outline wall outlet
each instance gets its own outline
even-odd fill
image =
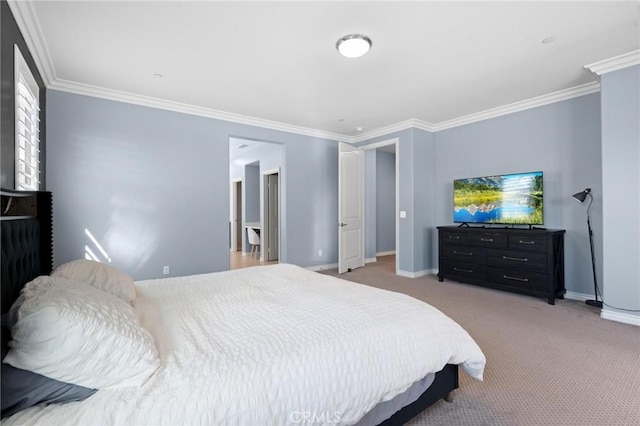
[[[320,257],[323,256],[323,251],[324,250],[320,249],[318,250],[318,254]]]
[[[163,267],[163,275],[169,275],[170,271],[170,269],[168,265]]]
[[[400,218],[406,218],[407,216],[407,215],[406,211],[400,211]]]

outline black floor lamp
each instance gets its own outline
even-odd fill
[[[589,203],[587,209],[587,221],[590,245],[594,287],[595,300],[585,300],[587,305],[601,308],[603,306],[603,302],[598,299],[598,290],[596,273],[595,264],[594,252],[593,235],[592,229],[590,223],[590,214],[589,214],[592,202],[593,202],[593,197],[591,194],[591,188],[587,188],[579,193],[573,194],[573,198],[579,202],[583,204],[588,196],[589,198]]]

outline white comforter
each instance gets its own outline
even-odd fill
[[[149,424],[266,425],[299,424],[305,418],[316,424],[353,424],[378,403],[392,398],[426,375],[440,370],[448,363],[459,364],[471,376],[482,379],[485,357],[473,339],[453,320],[429,305],[405,295],[357,284],[283,264],[211,274],[137,282],[136,309],[142,322],[153,334],[163,365],[142,387],[101,390],[85,401],[26,410],[2,422],[8,424],[93,424],[140,425]]]

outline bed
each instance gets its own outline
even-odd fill
[[[65,371],[65,365],[78,359],[35,360],[32,371],[88,391],[80,401],[34,405],[3,418],[3,424],[348,424],[402,424],[435,402],[450,395],[458,386],[458,367],[481,381],[486,359],[477,344],[458,324],[436,309],[409,296],[378,289],[311,272],[297,266],[281,264],[218,273],[134,282],[118,294],[107,294],[112,288],[88,285],[79,282],[95,280],[93,275],[74,280],[64,275],[65,265],[58,266],[49,277],[37,277],[51,273],[51,252],[40,241],[51,241],[50,209],[41,193],[23,194],[44,199],[30,217],[2,218],[2,310],[5,315],[24,287],[22,298],[35,297],[29,307],[37,305],[41,291],[61,300],[67,312],[77,296],[79,316],[93,304],[83,297],[96,297],[97,310],[113,305],[129,336],[141,347],[120,353],[116,342],[107,346],[98,342],[112,341],[106,324],[77,341],[67,336],[76,334],[72,326],[61,326],[64,332],[46,338],[49,357],[56,357],[57,345],[50,342],[63,335],[65,344],[79,344],[76,357],[81,359],[88,340],[97,339],[97,353]],[[139,364],[145,367],[123,380],[111,379],[101,363],[103,359],[118,358],[116,372]],[[31,357],[20,360],[21,322],[13,323],[12,348],[2,363],[30,363]],[[5,196],[20,197],[18,193],[5,191]],[[11,273],[19,263],[20,274]],[[19,241],[28,234],[30,241]]]

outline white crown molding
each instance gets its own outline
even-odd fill
[[[434,132],[434,124],[414,118],[393,124],[364,133],[360,135],[351,137],[350,143],[356,143],[372,139],[381,136],[387,135],[391,133],[400,131],[412,128],[416,128],[430,132]]]
[[[38,18],[33,8],[32,2],[26,1],[8,0],[9,7],[33,58],[46,87],[56,80],[56,75],[55,68],[43,36]]]
[[[112,100],[206,117],[297,134],[323,138],[353,144],[407,129],[415,128],[430,132],[435,132],[520,111],[593,93],[599,92],[600,88],[599,82],[593,82],[492,109],[435,124],[414,118],[387,126],[356,136],[352,136],[335,133],[232,113],[157,98],[60,79],[56,79],[48,85],[49,89]]]
[[[610,58],[601,61],[586,65],[584,67],[593,73],[599,76],[606,73],[619,70],[621,69],[640,64],[640,50],[636,50]]]
[[[178,102],[111,89],[59,79],[50,84],[49,89],[123,102],[149,107],[167,110],[222,120],[242,124],[303,135],[341,141],[348,141],[349,137],[339,134],[288,124],[270,120],[252,117],[234,113],[226,112],[204,107],[200,107]]]
[[[599,82],[591,82],[571,88],[558,91],[491,109],[438,123],[434,125],[434,131],[439,131],[493,118],[562,101],[589,94],[599,92],[600,88]]]

